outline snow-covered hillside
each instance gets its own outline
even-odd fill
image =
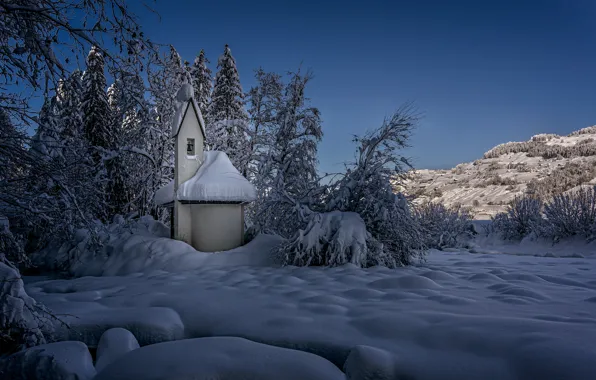
[[[463,163],[450,170],[416,170],[406,184],[406,193],[418,195],[421,200],[428,199],[441,202],[447,205],[460,205],[471,208],[477,219],[487,219],[499,212],[504,211],[505,205],[515,197],[530,191],[551,195],[569,190],[579,185],[596,183],[596,125],[574,132],[567,136],[560,136],[552,134],[542,134],[533,136],[529,141],[521,143],[508,143],[499,145],[485,153],[484,157],[471,163]]]

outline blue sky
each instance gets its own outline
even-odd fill
[[[201,48],[205,49],[213,70],[224,45],[229,44],[236,59],[244,89],[248,90],[253,83],[253,70],[260,66],[269,71],[284,72],[302,66],[313,70],[315,75],[307,94],[322,113],[325,134],[319,153],[321,172],[341,170],[341,163],[353,157],[352,134],[360,134],[379,125],[383,118],[405,102],[413,102],[424,116],[407,153],[419,168],[445,168],[478,158],[487,150],[498,143],[528,139],[531,135],[542,132],[564,134],[596,123],[596,28],[592,25],[596,15],[596,2],[589,0],[448,1],[444,0],[330,1],[160,1],[154,5],[162,20],[146,12],[140,12],[142,26],[154,40],[175,46],[184,59],[191,61]]]

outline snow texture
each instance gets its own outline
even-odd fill
[[[335,380],[344,380],[344,373],[326,359],[305,352],[266,345],[235,337],[208,337],[159,344],[141,348],[126,355],[110,365],[98,374],[95,380],[142,379],[166,380],[170,379],[223,380],[252,379],[267,380]]]
[[[79,324],[104,331],[109,329],[102,325],[104,318],[93,314],[112,314],[109,327],[126,327],[131,319],[123,309],[146,318],[153,314],[153,322],[167,331],[172,322],[162,310],[171,309],[180,316],[183,338],[234,336],[272,345],[305,351],[324,357],[346,371],[350,379],[366,378],[366,374],[378,374],[390,379],[413,378],[420,380],[453,379],[596,379],[596,353],[591,345],[596,339],[596,256],[566,258],[522,256],[499,253],[497,245],[491,254],[474,254],[464,250],[445,252],[430,250],[425,263],[397,269],[374,267],[363,269],[350,264],[333,268],[319,267],[273,267],[262,259],[273,246],[250,244],[230,254],[209,255],[207,259],[175,252],[172,245],[158,245],[159,238],[152,238],[146,246],[118,254],[122,273],[144,271],[136,274],[33,282],[27,288],[29,294],[59,313],[72,315],[71,326]],[[168,349],[160,349],[152,348],[155,355],[144,356],[144,347],[127,355],[106,368],[98,379],[106,378],[109,367],[127,364],[132,368],[132,355],[143,355],[155,370],[168,367]],[[229,365],[250,366],[240,354],[237,363],[230,359]],[[123,266],[127,252],[131,252],[132,267]],[[547,253],[552,245],[542,244],[542,253]],[[99,335],[87,334],[79,338],[85,340]],[[143,346],[139,332],[131,329]],[[191,355],[184,349],[180,349],[181,355]]]
[[[99,341],[96,353],[97,360],[96,361],[95,367],[98,372],[117,359],[123,356],[129,352],[137,349],[140,347],[138,342],[134,335],[128,330],[121,328],[115,328],[105,331]]]
[[[255,200],[256,196],[254,187],[232,164],[225,152],[215,151],[206,151],[204,154],[204,159],[202,164],[193,177],[181,184],[176,192],[176,199],[182,201],[223,202],[228,202],[232,203],[241,202],[251,202]],[[157,191],[155,198],[155,204],[166,204],[174,201],[174,184],[171,182]]]
[[[91,355],[86,345],[82,342],[70,341],[62,341],[33,347],[16,353],[10,356],[0,359],[0,378],[5,379],[34,380],[85,380],[94,378],[96,374]]]
[[[191,84],[184,83],[176,95],[176,111],[172,120],[171,129],[171,136],[176,137],[182,124],[185,114],[188,115],[187,108],[193,106],[196,111],[197,116],[199,120],[199,124],[203,133],[203,136],[206,136],[205,127],[205,123],[199,107],[192,95],[193,92]]]

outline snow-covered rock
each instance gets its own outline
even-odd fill
[[[99,341],[96,353],[96,362],[95,367],[98,372],[114,361],[127,353],[140,347],[138,342],[134,335],[128,330],[121,328],[112,328],[103,333]]]
[[[8,380],[10,379],[21,380],[81,380],[92,379],[96,374],[91,355],[87,347],[84,343],[75,341],[62,341],[33,347],[16,353],[0,360],[0,378]]]
[[[326,359],[309,353],[262,344],[235,337],[209,337],[169,342],[143,347],[127,354],[109,365],[98,374],[95,380],[142,379],[164,380],[179,379],[209,380],[213,379],[224,380],[252,379],[267,380],[335,380],[345,379],[343,372]]]
[[[140,307],[136,308],[93,308],[86,311],[75,310],[61,318],[62,322],[67,323],[68,327],[61,324],[57,327],[56,335],[62,339],[74,339],[82,341],[93,347],[98,346],[100,339],[105,332],[116,327],[121,327],[130,330],[142,345],[154,344],[161,342],[180,339],[184,338],[184,326],[177,312],[169,308],[159,307]]]
[[[396,367],[397,357],[392,353],[373,347],[363,345],[359,345],[352,349],[344,365],[344,369],[347,380],[391,380],[396,378]]]

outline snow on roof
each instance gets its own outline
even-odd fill
[[[256,194],[253,186],[233,165],[225,152],[215,151],[206,151],[204,154],[204,159],[202,164],[194,176],[180,185],[176,193],[176,199],[182,201],[215,202],[228,202],[232,203],[241,202],[250,202],[256,200]],[[174,184],[173,181],[156,191],[154,200],[156,204],[166,204],[174,201]]]
[[[180,131],[180,127],[187,112],[188,108],[192,105],[199,120],[199,123],[204,137],[206,136],[205,129],[205,123],[197,103],[193,96],[193,87],[189,84],[185,83],[178,92],[176,98],[176,112],[172,120],[171,129],[171,136],[176,137]]]
[[[174,201],[174,181],[172,180],[167,184],[157,190],[154,196],[154,203],[158,205],[163,205]]]

